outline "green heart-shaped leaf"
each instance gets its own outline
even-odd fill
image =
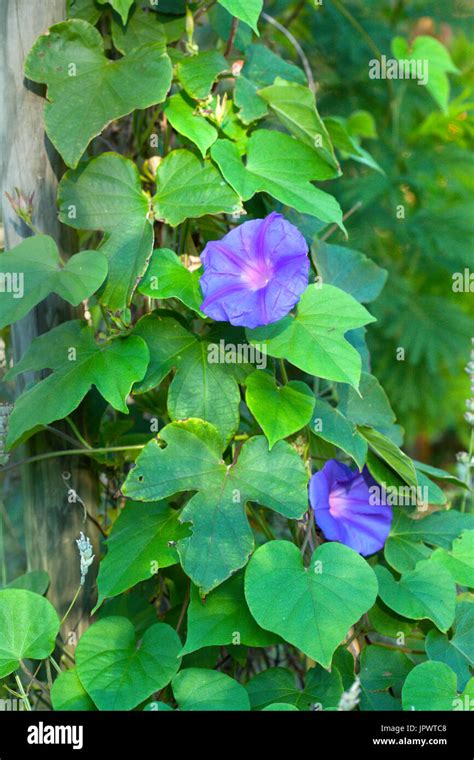
[[[172,686],[174,695],[180,709],[186,711],[248,711],[250,707],[249,698],[244,687],[226,674],[211,670],[196,668],[188,668],[183,670],[173,679]]]
[[[424,662],[417,666],[408,674],[402,690],[403,710],[434,710],[450,711],[454,709],[457,696],[456,685],[456,675],[450,667],[444,663],[438,662]]]
[[[78,644],[76,652],[76,666],[80,680],[99,710],[131,710],[154,693],[168,684],[179,668],[181,643],[177,632],[166,624],[158,623],[147,629],[137,650],[133,625],[128,619],[119,616],[106,618],[97,622],[84,633]]]
[[[40,595],[24,589],[5,589],[0,592],[0,678],[8,675],[18,668],[20,660],[27,658],[40,660],[49,656],[53,650],[56,637],[59,631],[60,623],[57,613],[49,601]]]
[[[246,403],[268,439],[270,450],[277,441],[287,437],[304,427],[311,419],[315,401],[314,394],[304,382],[292,381],[282,387],[278,387],[274,378],[267,373],[257,370],[247,378]]]
[[[301,554],[297,546],[287,541],[272,541],[258,548],[250,561],[246,572],[245,593],[250,610],[261,627],[276,633],[325,667],[329,668],[334,651],[343,639],[349,629],[374,603],[377,593],[377,581],[372,569],[364,559],[351,549],[341,544],[333,542],[324,544],[315,551],[308,569],[303,566]]]
[[[380,565],[376,566],[375,570],[379,583],[379,594],[385,604],[399,614],[410,619],[416,620],[426,618],[432,620],[439,629],[444,632],[448,630],[453,623],[455,612],[456,589],[451,574],[441,564],[427,560],[419,561],[414,570],[402,574],[401,579],[397,582],[388,569]]]

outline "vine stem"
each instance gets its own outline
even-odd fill
[[[16,674],[15,673],[15,678],[21,698],[25,706],[25,710],[28,711],[32,711],[31,705],[29,701],[28,697],[25,691],[22,683],[20,677]]]
[[[66,416],[65,419],[73,431],[79,441],[85,448],[90,449],[92,448],[86,440],[82,435],[78,428],[70,416]]]
[[[95,454],[125,451],[140,450],[144,448],[146,444],[139,444],[139,445],[111,447],[70,449],[45,453],[45,454],[38,455],[20,460],[17,462],[4,466],[0,469],[0,473],[3,473],[7,471],[23,465],[46,460],[57,457],[80,455],[94,456]]]
[[[239,19],[233,16],[229,37],[224,52],[224,57],[229,56],[232,52],[233,47],[238,27]]]
[[[396,644],[391,644],[369,640],[370,644],[371,645],[393,650],[399,651],[412,654],[425,654],[425,650],[416,650]]]
[[[62,626],[66,620],[68,616],[75,604],[82,588],[83,587],[80,583],[73,598],[66,612],[61,621],[60,626]]]
[[[280,368],[282,377],[282,379],[285,385],[288,384],[288,375],[286,369],[285,363],[283,358],[280,358],[279,361]]]
[[[47,698],[49,701],[49,694],[48,690],[39,680],[36,675],[31,672],[22,660],[20,660],[20,667],[30,680],[29,691],[33,683],[38,686],[41,691]],[[37,673],[40,667],[38,666]]]
[[[301,546],[301,555],[304,556],[305,551],[308,544],[311,540],[311,534],[313,529],[314,523],[314,513],[312,508],[309,513],[305,534],[303,542]],[[311,546],[311,547],[314,552],[314,546]]]
[[[358,201],[342,216],[342,221],[346,221],[353,214],[360,209],[362,205],[362,201]],[[323,242],[339,228],[337,224],[333,224],[319,240],[319,242]]]
[[[250,505],[248,505],[248,509],[252,517],[257,523],[266,537],[270,540],[275,540],[275,536],[272,531],[265,519],[264,519],[260,513]]]
[[[176,628],[176,632],[177,630],[178,634],[182,624],[189,604],[190,596],[190,583],[188,583],[185,595],[180,613]]]
[[[288,29],[275,19],[264,12],[261,15],[265,20],[279,30],[291,43],[298,54],[306,74],[309,87],[314,94],[316,90],[316,86],[310,65],[307,57],[298,41]]]

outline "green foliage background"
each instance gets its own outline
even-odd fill
[[[374,2],[247,0],[134,2],[130,0],[69,0],[68,19],[37,40],[26,60],[25,76],[46,86],[45,131],[67,165],[58,190],[58,218],[75,232],[76,253],[65,262],[53,240],[39,232],[0,256],[2,273],[26,272],[24,299],[3,298],[1,320],[7,369],[1,399],[13,401],[15,377],[33,371],[38,379],[19,396],[3,430],[5,501],[13,522],[2,521],[2,587],[0,591],[0,672],[3,694],[17,693],[27,706],[33,698],[56,710],[349,710],[473,709],[474,531],[469,467],[454,464],[455,451],[474,446],[462,414],[469,387],[463,368],[470,355],[473,310],[472,293],[453,289],[453,276],[471,267],[474,231],[472,209],[473,22],[466,3]],[[49,578],[42,572],[23,573],[23,556],[12,539],[20,531],[21,502],[10,479],[18,446],[58,420],[66,420],[78,446],[100,479],[101,557],[82,548],[82,581],[99,566],[93,624],[79,639],[72,662],[63,657],[58,613],[46,598]],[[258,218],[278,209],[303,232],[311,248],[311,279],[295,313],[274,325],[244,330],[208,320],[201,311],[199,255],[208,241],[218,239],[244,219]],[[382,487],[426,487],[429,502],[395,507],[392,529],[383,550],[366,559],[341,543],[325,541],[308,506],[307,479],[334,457],[368,470]],[[83,319],[68,320],[34,340],[20,360],[12,364],[11,326],[53,292],[81,310]],[[413,81],[368,78],[370,60],[383,55],[427,58],[432,76],[426,89]],[[223,340],[268,349],[268,374],[251,364],[208,363],[208,346]],[[11,199],[20,217],[31,227],[34,211],[21,196]]]

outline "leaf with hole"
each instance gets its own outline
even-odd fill
[[[156,440],[150,442],[139,456],[123,487],[124,494],[136,500],[153,501],[184,491],[197,491],[181,512],[180,521],[191,523],[192,535],[178,542],[178,550],[184,570],[203,593],[207,593],[224,581],[234,572],[245,565],[254,546],[253,536],[245,511],[245,504],[250,501],[263,505],[290,519],[300,519],[307,508],[307,477],[303,463],[294,449],[287,442],[279,441],[270,453],[264,436],[254,437],[244,443],[235,464],[227,465],[222,461],[222,442],[218,431],[208,423],[193,419],[178,423],[171,423],[160,432],[160,440],[168,445],[162,449]]]

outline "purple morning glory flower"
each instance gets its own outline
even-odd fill
[[[376,493],[382,494],[383,490],[371,476],[365,466],[362,472],[352,470],[347,466],[336,460],[328,460],[321,471],[313,475],[309,484],[309,494],[310,502],[315,514],[316,521],[328,540],[339,541],[364,556],[375,553],[383,547],[390,531],[392,519],[392,506],[372,502],[384,500],[374,498]],[[375,486],[378,490],[369,491]]]
[[[308,247],[303,236],[296,227],[274,212],[265,218],[245,222],[234,229],[218,241],[212,241],[207,244],[201,257],[205,269],[200,281],[204,297],[201,309],[208,316],[218,321],[227,321],[234,325],[254,328],[275,322],[286,316],[296,303],[307,286],[309,265]]]

